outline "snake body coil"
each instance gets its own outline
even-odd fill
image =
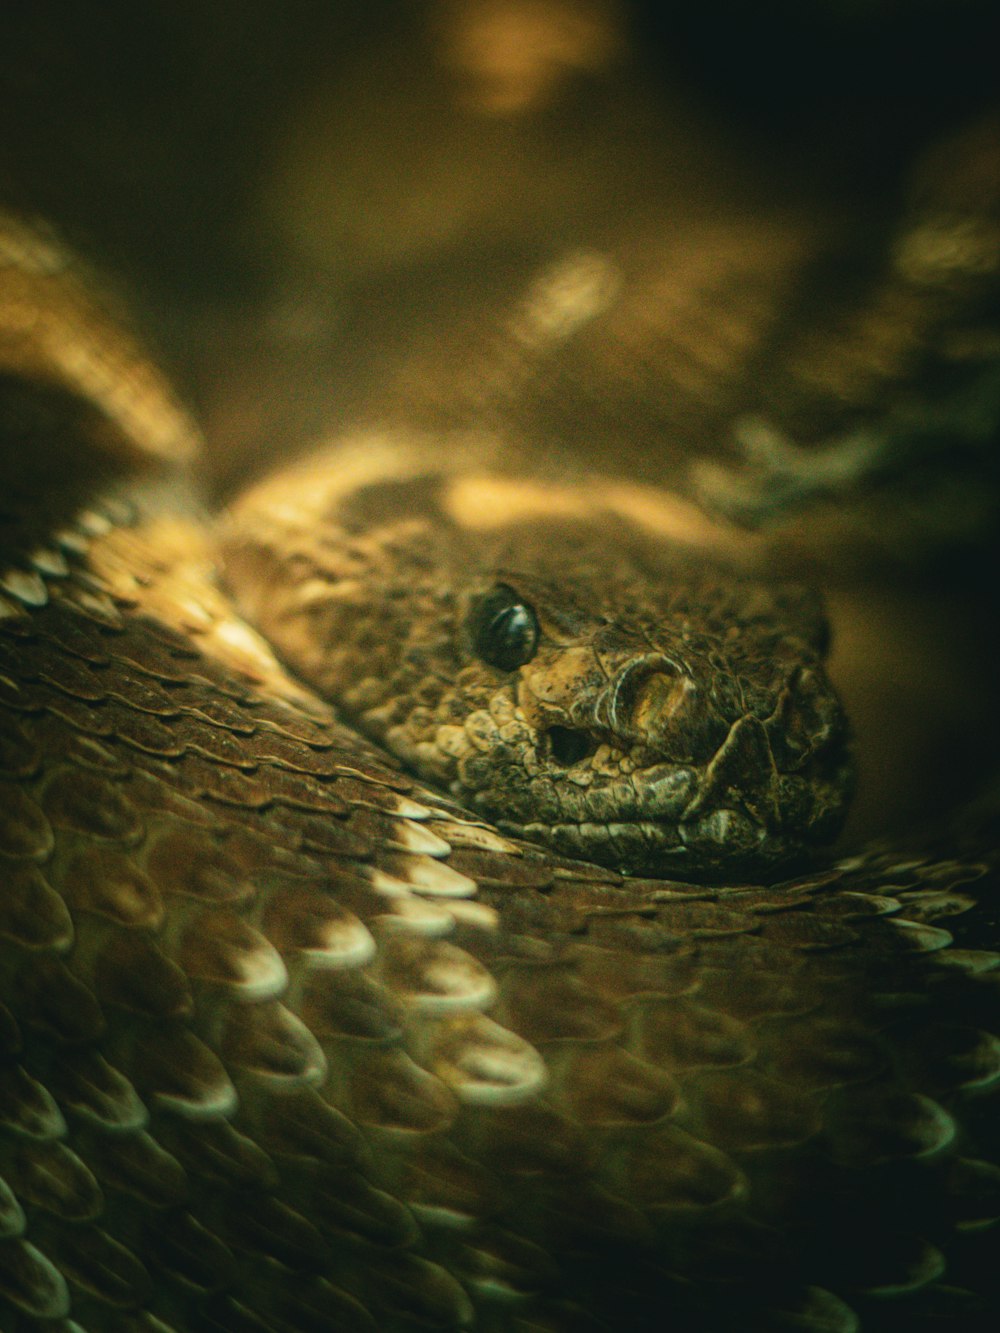
[[[178,504],[174,484],[135,457],[150,435],[160,456],[182,453],[193,437],[159,381],[57,266],[44,271],[16,256],[0,274],[5,347],[0,666],[0,1324],[6,1330],[377,1330],[808,1329],[992,1327],[997,1293],[990,1227],[1000,1212],[998,1002],[995,942],[995,805],[903,849],[880,847],[841,861],[801,859],[800,831],[832,834],[847,789],[839,712],[822,679],[816,609],[807,597],[738,581],[741,630],[731,636],[672,591],[680,638],[617,658],[628,620],[605,624],[628,579],[559,601],[505,557],[486,554],[491,581],[417,630],[400,610],[393,666],[410,673],[414,699],[398,710],[378,691],[384,636],[346,644],[342,608],[369,604],[362,557],[383,559],[410,519],[324,555],[355,566],[334,579],[311,548],[282,546],[296,579],[259,582],[271,537],[252,498],[226,539],[231,578],[254,574],[261,615],[295,657],[303,619],[326,617],[333,652],[369,654],[370,673],[348,672],[346,711],[454,789],[446,796],[412,776],[291,677],[218,587],[212,533]],[[540,848],[534,807],[505,779],[505,806],[476,778],[476,737],[494,726],[513,754],[579,779],[560,809],[588,809],[611,843],[565,831]],[[658,781],[685,832],[631,839],[621,797]],[[419,572],[443,526],[454,477],[434,494],[438,526],[408,531],[406,582],[432,596],[441,566]],[[460,641],[475,702],[461,715],[439,677]],[[266,501],[294,527],[317,494],[278,480]],[[605,676],[588,717],[573,713],[568,690],[599,661]],[[352,522],[390,492],[351,488]],[[712,662],[716,687],[693,674],[699,660]],[[559,636],[573,670],[551,665]],[[532,793],[559,786],[536,768]],[[597,650],[578,647],[598,620]]]

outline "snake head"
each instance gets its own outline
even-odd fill
[[[270,492],[240,506],[227,543],[227,567],[239,599],[286,660],[363,730],[420,775],[502,829],[566,855],[607,864],[631,874],[695,879],[772,877],[837,835],[852,791],[852,772],[843,711],[825,673],[826,629],[819,597],[805,587],[750,572],[726,555],[650,530],[605,488],[538,485],[527,507],[480,504],[469,520],[469,482],[437,473],[373,481],[322,499],[322,472],[301,483],[310,494],[307,516]]]
[[[461,720],[439,730],[437,741],[450,757],[446,778],[452,793],[503,827],[556,850],[641,874],[701,877],[767,874],[836,835],[852,788],[843,713],[822,666],[825,637],[819,602],[809,590],[784,583],[763,583],[736,570],[662,545],[652,552],[624,531],[596,533],[548,532],[546,559],[492,571],[493,583],[465,593],[458,679],[473,708]],[[601,556],[601,539],[611,538],[616,557]]]

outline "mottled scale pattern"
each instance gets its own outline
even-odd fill
[[[889,846],[773,887],[633,881],[512,842],[415,784],[295,684],[217,592],[199,528],[93,500],[32,563],[4,580],[0,648],[0,1324],[12,1333],[298,1333],[302,1330],[481,1330],[485,1333],[639,1329],[904,1330],[995,1326],[1000,956],[981,944],[996,937],[997,869],[979,818],[902,857]]]

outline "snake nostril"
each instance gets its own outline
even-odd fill
[[[690,690],[689,683],[685,678],[657,670],[637,682],[630,700],[629,722],[632,728],[642,733],[655,734],[663,730],[680,707]]]
[[[569,767],[592,755],[596,749],[596,741],[585,732],[556,725],[549,728],[545,735],[550,757],[558,764]]]

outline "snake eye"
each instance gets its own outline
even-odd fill
[[[467,624],[474,652],[482,661],[503,671],[512,671],[530,661],[537,650],[539,631],[537,616],[532,607],[520,599],[514,589],[505,584],[498,584],[474,603],[470,611]]]

